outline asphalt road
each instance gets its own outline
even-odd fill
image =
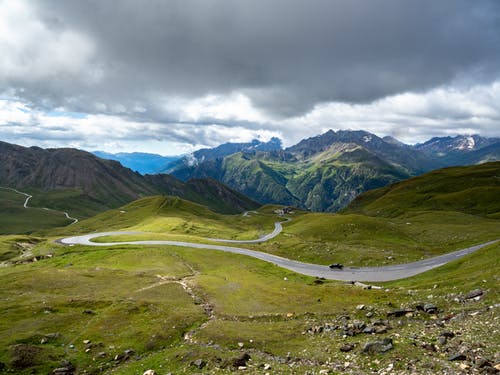
[[[210,250],[216,250],[249,256],[266,261],[289,270],[302,274],[315,277],[322,277],[333,280],[373,282],[388,281],[406,278],[433,269],[498,241],[492,241],[428,259],[410,263],[378,267],[345,267],[341,270],[332,270],[327,266],[300,262],[270,254],[237,247],[174,241],[154,240],[99,243],[90,240],[104,236],[111,236],[142,233],[141,232],[113,231],[111,232],[103,232],[65,238],[58,240],[59,243],[70,245],[76,244],[90,246],[144,245],[164,245],[185,247]],[[265,241],[278,235],[282,229],[281,223],[277,222],[273,232],[256,240],[245,241],[225,240],[225,242],[253,243]]]

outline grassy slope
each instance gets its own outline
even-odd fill
[[[23,233],[30,233],[37,230],[51,228],[66,225],[73,221],[69,220],[60,212],[30,207],[25,209],[23,206],[26,197],[11,191],[0,189],[0,234]],[[30,199],[30,206],[32,204]]]
[[[162,373],[200,373],[199,369],[189,365],[192,360],[202,358],[209,363],[203,372],[231,373],[231,359],[248,350],[255,365],[247,373],[262,373],[261,364],[270,363],[274,373],[304,373],[313,369],[331,368],[340,373],[365,373],[384,369],[392,362],[396,369],[423,374],[458,372],[458,364],[445,360],[460,345],[472,346],[482,356],[492,358],[500,342],[498,335],[492,334],[498,314],[499,294],[499,244],[493,245],[440,268],[406,280],[382,284],[383,290],[367,290],[336,282],[320,282],[251,258],[220,252],[171,247],[127,246],[108,248],[66,247],[31,237],[1,237],[0,247],[10,258],[18,243],[31,241],[35,246],[30,250],[35,254],[52,254],[52,258],[1,269],[0,360],[17,373],[48,373],[66,358],[76,365],[80,371],[137,374],[151,367]],[[334,260],[367,264],[388,262],[387,256],[395,256],[395,263],[415,259],[500,237],[498,220],[454,211],[410,211],[402,217],[379,218],[352,214],[340,215],[296,212],[280,237],[252,248],[307,260],[326,262]],[[199,236],[249,238],[271,230],[276,217],[271,206],[263,207],[258,214],[223,216],[176,198],[152,197],[51,233],[54,237],[65,234],[114,229],[134,229],[161,233],[165,231],[199,240]],[[314,326],[347,324],[342,316],[349,315],[349,321],[387,319],[386,313],[394,308],[415,306],[416,302],[432,302],[440,308],[436,318],[424,313],[388,320],[393,328],[385,335],[344,337],[341,329],[314,335],[306,332]],[[359,353],[364,341],[391,336],[396,348],[382,356],[367,356]],[[445,329],[461,334],[434,353],[425,349],[421,343],[437,343],[438,334]],[[480,301],[459,302],[456,298],[478,287],[486,292]],[[113,361],[114,356],[131,347],[137,354],[127,361]],[[358,346],[348,357],[338,349],[347,342]],[[357,304],[366,304],[374,315],[366,318],[367,310],[357,310]],[[297,362],[293,367],[281,360],[288,356]],[[456,316],[441,326],[436,323],[446,316]],[[215,314],[209,317],[203,312],[208,307]]]
[[[251,258],[223,253],[198,250],[167,247],[123,247],[91,249],[79,246],[67,247],[52,245],[53,258],[35,263],[0,269],[4,287],[0,292],[2,301],[0,325],[0,361],[8,364],[20,356],[20,347],[35,353],[33,357],[24,360],[33,365],[28,371],[18,367],[15,373],[48,373],[64,358],[89,372],[112,368],[119,374],[135,374],[150,368],[178,373],[195,373],[200,371],[188,364],[200,357],[208,362],[208,373],[247,350],[251,353],[255,366],[270,362],[277,373],[302,373],[308,368],[322,368],[321,362],[343,363],[347,360],[338,347],[353,341],[359,345],[369,340],[370,336],[342,337],[341,331],[314,335],[302,333],[315,325],[339,323],[340,316],[348,314],[352,319],[366,320],[365,311],[357,310],[355,305],[364,304],[373,307],[374,319],[386,319],[385,312],[400,306],[409,306],[429,298],[446,314],[481,310],[498,300],[498,244],[440,269],[408,280],[384,284],[387,290],[366,290],[335,282],[327,282],[317,285],[312,278],[301,276]],[[370,367],[383,368],[396,361],[396,369],[403,369],[406,363],[396,360],[402,357],[433,363],[430,371],[438,371],[439,366],[454,366],[438,359],[434,360],[424,348],[415,347],[410,335],[416,331],[434,341],[442,327],[433,328],[426,314],[413,319],[405,318],[387,336],[395,338],[396,349],[379,358],[377,366],[356,350],[350,361],[354,367],[368,371]],[[491,356],[499,337],[484,334],[487,327],[474,325],[480,316],[446,324],[448,329],[461,331],[460,338],[467,343],[480,341],[484,345],[483,352]],[[453,297],[477,287],[484,287],[488,291],[483,301],[465,304],[454,302]],[[285,358],[289,354],[293,358],[308,358],[314,365],[298,364],[295,369],[272,358]],[[132,347],[139,357],[117,363],[112,358]],[[209,320],[202,308],[205,302],[214,310],[215,317]],[[193,288],[193,298],[176,282],[183,281]],[[193,339],[184,341],[183,336],[188,332]],[[244,349],[240,351],[238,343],[243,343]],[[82,340],[91,340],[91,344],[84,344]]]
[[[475,166],[446,168],[439,170],[386,187],[368,192],[357,198],[344,212],[361,213],[374,216],[396,217],[403,215],[412,215],[415,211],[438,210],[463,212],[468,214],[494,217],[499,218],[500,212],[500,162],[493,162]]]

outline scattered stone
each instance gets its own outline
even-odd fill
[[[365,316],[368,318],[372,318],[374,315],[375,314],[371,311],[367,312]]]
[[[366,334],[370,334],[375,333],[376,330],[375,327],[371,326],[367,326],[369,327],[365,327],[362,332]]]
[[[193,361],[190,363],[191,365],[200,369],[204,368],[206,366],[206,362],[202,359],[198,359],[194,361]]]
[[[366,343],[363,347],[362,352],[363,353],[373,354],[380,353],[384,353],[392,349],[393,349],[393,342],[391,338],[386,338],[380,341],[374,341]]]
[[[471,367],[465,363],[461,363],[459,366],[460,369],[465,370],[469,369]]]
[[[364,304],[360,304],[356,306],[356,309],[359,310],[364,310],[366,306]]]
[[[238,346],[239,348],[243,348],[244,344],[243,342],[238,342]]]
[[[107,353],[105,352],[99,352],[97,356],[101,358],[103,358],[107,356]]]
[[[437,306],[431,303],[425,303],[423,307],[423,311],[427,313],[432,314],[436,313],[438,309]]]
[[[438,341],[439,345],[443,346],[444,345],[447,343],[447,337],[443,336],[440,336],[438,339]]]
[[[128,356],[135,354],[135,351],[132,349],[128,349],[124,351],[124,354]]]
[[[399,317],[405,316],[406,314],[414,312],[414,310],[410,309],[399,309],[387,313],[387,316],[390,317],[390,316]]]
[[[475,361],[475,365],[479,368],[488,367],[486,366],[490,367],[492,366],[491,362],[488,359],[484,358],[480,358]]]
[[[156,373],[154,370],[150,369],[146,370],[143,374],[144,375],[155,375]]]
[[[87,345],[91,343],[91,340],[85,339],[87,340],[83,340],[83,344]]]
[[[466,355],[462,353],[457,353],[450,355],[448,358],[449,361],[459,361],[464,360],[466,359]]]
[[[451,338],[455,337],[455,333],[454,333],[450,331],[445,331],[441,332],[440,336],[446,337],[447,338]]]
[[[263,369],[266,370],[266,371],[271,369],[271,365],[266,363],[266,365],[265,363]]]
[[[72,375],[74,370],[69,367],[61,367],[53,370],[52,373],[54,375]]]
[[[465,300],[470,299],[474,299],[472,298],[478,297],[483,295],[484,291],[480,289],[475,289],[470,292],[464,297]]]
[[[437,350],[436,346],[433,344],[428,343],[424,343],[423,345],[422,343],[422,348],[427,350],[429,351],[436,352]]]
[[[245,366],[240,366],[239,365],[238,370],[245,370],[248,368]]]
[[[348,352],[353,350],[355,346],[354,344],[344,344],[344,345],[340,347],[340,351],[343,352]]]
[[[494,366],[493,367],[495,370],[500,371],[500,363],[499,363]]]
[[[245,367],[247,365],[247,361],[251,358],[249,354],[248,353],[244,353],[232,361],[233,366],[237,368],[241,367]]]

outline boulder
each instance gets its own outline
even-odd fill
[[[362,353],[373,354],[380,353],[384,353],[392,349],[393,349],[393,342],[391,338],[386,338],[382,340],[368,342],[363,346]]]
[[[423,311],[430,314],[436,313],[438,309],[434,304],[430,303],[425,303],[423,307]]]
[[[353,350],[355,346],[354,344],[344,344],[344,345],[340,347],[340,351],[343,352],[348,352]]]
[[[484,291],[480,289],[474,289],[465,296],[464,299],[472,299],[480,296],[483,295]]]
[[[197,360],[190,362],[191,366],[198,367],[196,368],[201,369],[205,367],[207,363],[202,359],[197,359]]]
[[[464,360],[466,359],[466,355],[462,353],[453,353],[455,354],[451,354],[448,358],[449,361],[459,361]]]
[[[249,354],[247,353],[243,353],[243,354],[239,356],[232,361],[233,366],[237,368],[241,367],[245,367],[247,365],[247,361],[251,358]]]

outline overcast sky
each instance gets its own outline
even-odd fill
[[[76,147],[89,150],[157,152],[168,156],[230,141],[238,142],[279,136],[287,146],[330,129],[363,129],[381,136],[392,135],[406,143],[416,143],[437,136],[478,133],[485,136],[500,136],[500,1],[466,0],[239,0],[35,0],[0,0],[0,141],[45,147]]]

